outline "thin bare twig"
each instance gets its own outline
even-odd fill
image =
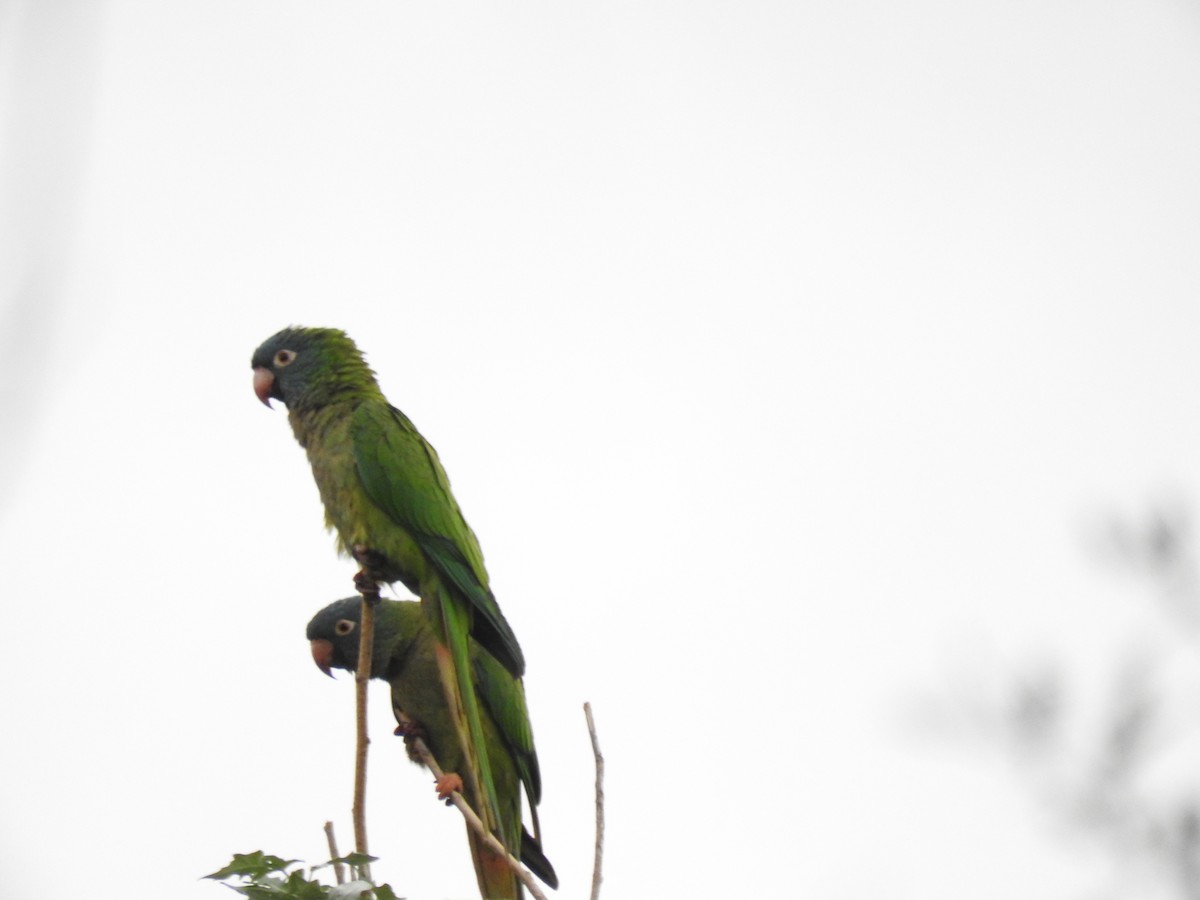
[[[602,878],[602,867],[604,828],[604,800],[603,783],[604,761],[600,748],[591,709],[589,702],[584,702],[584,710],[595,759],[596,777],[595,787],[596,829],[593,876],[590,900],[598,900]]]
[[[367,759],[369,740],[367,724],[367,700],[368,682],[371,674],[375,607],[380,603],[380,595],[376,589],[363,591],[361,609],[358,664],[355,671],[357,732],[353,814],[356,852],[365,855],[369,855],[365,817]],[[360,869],[360,877],[370,880],[369,864],[365,863]]]
[[[540,889],[534,877],[504,846],[494,835],[488,832],[479,816],[473,811],[460,793],[456,791],[450,795],[450,799],[464,817],[469,827],[495,852],[504,858],[536,900],[548,900]],[[443,778],[444,773],[422,739],[414,735],[405,739],[421,759],[422,763],[430,770],[437,779]],[[407,727],[415,723],[397,710],[396,715],[401,724]]]
[[[327,820],[324,825],[324,829],[327,839],[328,848],[331,860],[337,860],[340,858],[334,833],[333,823]],[[337,884],[340,885],[345,883],[345,869],[344,864],[339,861],[335,861],[333,865]]]

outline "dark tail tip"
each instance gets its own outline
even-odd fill
[[[520,855],[521,862],[543,882],[553,889],[558,889],[559,883],[555,871],[536,840],[530,835],[528,831],[522,828]]]

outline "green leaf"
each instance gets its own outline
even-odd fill
[[[285,880],[278,877],[266,877],[246,885],[232,887],[252,900],[280,900],[284,898],[291,900],[321,900],[327,896],[329,890],[326,886],[306,879],[301,871],[292,872]]]
[[[235,875],[241,876],[245,878],[260,878],[274,871],[281,871],[300,860],[285,860],[273,855],[266,855],[261,850],[245,854],[234,854],[232,861],[224,867],[213,873],[203,876],[208,879],[223,880]]]
[[[368,864],[377,861],[379,857],[376,857],[356,852],[353,852],[337,860],[351,866],[360,867]]]
[[[300,860],[288,860],[257,851],[247,854],[235,854],[231,863],[220,870],[204,877],[217,880],[237,877],[243,880],[243,884],[225,884],[250,900],[328,900],[332,897],[358,899],[359,895],[372,897],[376,900],[400,900],[388,884],[376,888],[366,880],[336,887],[324,885],[308,877],[318,869],[340,862],[358,869],[379,859],[362,853],[352,853],[317,866],[310,872],[300,869],[289,872],[284,871]]]
[[[318,900],[327,896],[329,892],[329,888],[315,881],[309,881],[300,870],[290,874],[285,887],[285,896],[299,900]]]
[[[273,884],[259,883],[244,886],[240,889],[245,895],[253,900],[278,900],[278,898],[288,897],[293,896],[288,892],[281,889]]]
[[[312,867],[311,871],[315,872],[320,869],[329,867],[340,863],[348,865],[352,867],[360,867],[366,864],[377,861],[378,857],[353,852],[345,856],[341,856]]]

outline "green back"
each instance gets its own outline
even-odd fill
[[[447,586],[466,599],[474,614],[471,634],[503,663],[514,676],[524,673],[524,658],[515,637],[489,587],[481,549],[450,490],[449,481],[435,451],[400,410],[383,403],[361,403],[353,413],[352,436],[355,462],[364,489],[372,502],[409,533]]]

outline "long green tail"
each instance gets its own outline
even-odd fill
[[[449,708],[458,712],[454,719],[469,771],[463,774],[474,783],[474,794],[478,799],[476,811],[489,831],[507,845],[507,840],[500,826],[501,820],[497,794],[494,783],[475,690],[468,646],[469,626],[468,611],[443,589],[436,599],[444,644],[449,653],[440,652],[436,654]],[[515,856],[519,848],[508,848]]]

